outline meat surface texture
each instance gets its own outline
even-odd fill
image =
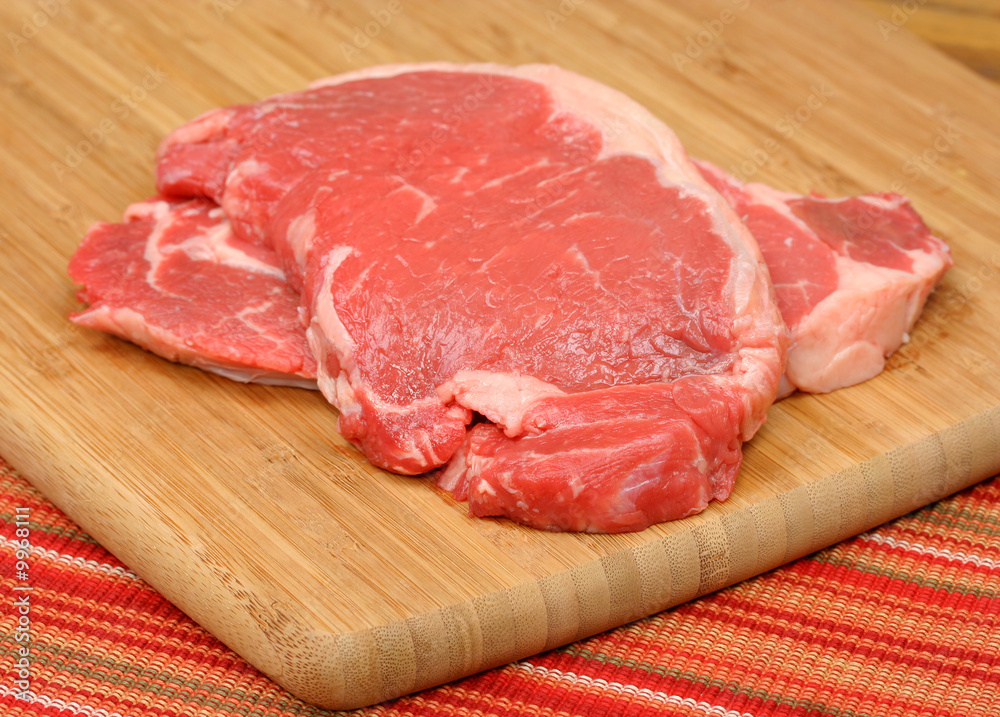
[[[68,273],[83,288],[77,293],[90,307],[71,316],[74,322],[125,338],[160,356],[211,371],[235,380],[307,387],[315,387],[315,362],[307,346],[299,312],[299,296],[290,288],[273,250],[240,240],[233,233],[219,206],[207,199],[168,199],[159,197],[129,206],[122,223],[97,223],[91,228],[71,260]]]
[[[835,199],[782,192],[760,183],[743,184],[709,163],[698,161],[697,166],[708,181],[730,202],[757,240],[774,284],[778,305],[790,332],[786,372],[781,389],[782,396],[796,389],[817,394],[860,383],[882,372],[886,359],[906,341],[931,292],[953,263],[947,245],[932,234],[906,199],[898,194],[875,194]]]
[[[76,322],[127,338],[171,360],[189,363],[240,381],[278,383],[316,389],[315,366],[298,313],[297,294],[288,287],[280,288],[283,274],[272,251],[235,238],[221,209],[209,200],[168,200],[160,198],[129,207],[125,225],[98,223],[84,241],[71,266],[71,273],[85,287],[80,296],[96,303],[73,317]],[[795,389],[823,392],[865,381],[880,372],[886,356],[904,342],[931,290],[952,263],[947,245],[933,237],[905,199],[893,194],[834,199],[785,193],[760,184],[744,185],[707,161],[693,160],[704,176],[722,193],[752,229],[775,281],[778,306],[791,332],[787,371],[797,382],[784,377],[782,396]],[[157,265],[169,268],[170,291],[155,290],[163,280],[149,282],[149,256],[170,255]],[[229,275],[224,292],[217,291],[218,271]],[[237,272],[240,266],[254,273],[247,281]],[[826,228],[836,216],[832,241]],[[858,353],[869,360],[850,361]]]
[[[762,425],[784,369],[785,332],[756,244],[736,215],[693,167],[674,134],[640,105],[602,85],[552,66],[434,65],[382,66],[321,81],[305,91],[208,113],[169,135],[158,154],[158,185],[162,194],[204,197],[219,203],[238,238],[274,252],[293,290],[300,294],[320,390],[340,410],[339,428],[375,465],[410,475],[446,466],[439,481],[478,516],[501,515],[543,529],[620,532],[689,515],[728,495],[741,462],[741,445]]]

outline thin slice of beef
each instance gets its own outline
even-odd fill
[[[784,329],[755,243],[729,206],[705,183],[668,127],[619,92],[553,66],[435,65],[381,67],[333,78],[302,92],[211,113],[170,135],[159,152],[160,191],[202,194],[220,202],[238,235],[275,248],[291,281],[302,293],[321,391],[340,409],[340,428],[374,463],[394,471],[416,474],[442,465],[458,453],[442,484],[466,498],[477,515],[506,515],[537,528],[621,532],[688,515],[729,494],[739,465],[742,445],[762,424],[783,370]],[[474,411],[491,420],[468,432]]]
[[[897,194],[877,194],[831,199],[817,195],[805,196],[783,192],[759,183],[743,184],[711,164],[695,162],[707,180],[732,204],[759,244],[775,286],[778,304],[791,336],[782,395],[797,389],[809,392],[826,392],[865,381],[882,372],[886,359],[906,341],[930,294],[953,262],[947,244],[933,235],[905,198]]]
[[[120,336],[170,360],[179,361],[241,381],[315,387],[315,364],[305,340],[298,295],[290,288],[272,250],[235,238],[220,208],[211,200],[154,198],[128,207],[123,223],[95,223],[70,261],[69,273],[82,287],[78,297],[91,305],[71,317],[76,323]]]

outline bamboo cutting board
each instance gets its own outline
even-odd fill
[[[311,0],[288,4],[225,0],[134,6],[107,0],[16,1],[0,6],[3,125],[0,225],[0,452],[64,511],[182,609],[276,681],[306,700],[337,709],[370,704],[533,654],[630,621],[770,569],[989,477],[1000,470],[1000,240],[1000,141],[995,133],[1000,91],[906,34],[907,13],[882,22],[847,3],[732,0],[671,2],[578,0],[422,5],[396,0],[351,3]],[[335,413],[317,393],[237,384],[155,358],[121,341],[72,326],[65,317],[77,307],[65,264],[91,220],[118,220],[125,205],[153,193],[152,153],[166,131],[208,109],[303,87],[311,79],[375,63],[428,60],[554,62],[624,90],[674,127],[691,152],[742,176],[794,191],[840,194],[892,190],[908,194],[934,231],[951,243],[956,262],[913,335],[879,378],[826,396],[793,396],[772,408],[767,426],[747,447],[745,465],[732,498],[690,519],[623,536],[546,534],[496,520],[474,520],[424,479],[397,477],[372,468],[335,434]]]

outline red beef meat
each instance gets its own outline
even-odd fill
[[[122,224],[98,223],[92,227],[71,260],[68,273],[82,287],[78,297],[91,305],[71,317],[76,323],[123,337],[161,356],[242,381],[313,387],[316,367],[305,340],[297,293],[290,288],[273,250],[240,240],[232,233],[220,207],[206,199],[169,199],[158,197],[128,207]]]
[[[433,65],[374,68],[325,81],[306,91],[209,113],[170,135],[161,148],[157,173],[162,193],[204,196],[219,202],[240,238],[275,251],[289,281],[301,297],[321,390],[340,410],[340,428],[376,465],[412,474],[450,464],[440,480],[478,515],[503,515],[543,529],[625,531],[688,515],[729,494],[741,460],[741,446],[764,421],[783,369],[785,332],[755,243],[729,206],[703,180],[670,130],[630,99],[595,82],[551,66]],[[489,420],[467,430],[475,413]]]
[[[886,359],[906,341],[929,296],[953,262],[946,242],[932,235],[905,197],[890,193],[841,198],[786,193],[758,183],[744,184],[707,162],[695,162],[704,176],[733,206],[757,240],[775,286],[779,309],[791,333],[782,395],[796,389],[819,394],[863,382],[882,372]]]
[[[171,135],[160,149],[158,175],[161,192],[202,194],[219,201],[239,235],[274,247],[304,299],[321,390],[340,410],[340,429],[375,463],[396,472],[419,473],[442,465],[461,449],[463,469],[448,470],[446,483],[480,515],[505,515],[542,529],[630,531],[702,510],[710,499],[727,497],[740,463],[740,446],[762,423],[782,372],[784,331],[754,243],[728,207],[708,188],[669,129],[632,101],[607,87],[554,67],[440,65],[376,67],[325,81],[306,91],[210,113]],[[591,440],[593,425],[621,433],[621,441],[597,448]],[[467,435],[474,411],[491,420]]]

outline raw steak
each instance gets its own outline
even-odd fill
[[[220,208],[206,200],[152,200],[129,207],[124,225],[96,223],[71,264],[72,273],[85,287],[80,296],[106,297],[99,304],[74,316],[74,321],[128,338],[167,358],[200,366],[240,381],[278,383],[315,389],[315,367],[298,314],[297,295],[288,289],[287,299],[269,302],[264,297],[276,291],[272,278],[282,276],[273,252],[235,239]],[[794,387],[785,374],[783,395],[795,390],[831,390],[831,375],[843,388],[878,374],[881,363],[818,360],[822,353],[850,356],[868,335],[876,338],[872,348],[890,353],[904,341],[930,291],[951,264],[947,245],[933,237],[905,199],[896,195],[871,195],[833,200],[789,194],[758,184],[744,185],[706,161],[693,162],[751,226],[776,283],[778,306],[791,331],[788,363],[798,383]],[[218,271],[231,275],[231,253],[210,249],[206,243],[221,241],[257,258],[254,273],[266,275],[216,297],[204,287],[207,278]],[[170,256],[171,292],[154,291],[142,273],[130,270],[129,265],[157,249],[149,243],[155,236]],[[823,210],[794,213],[788,203],[839,208],[844,221],[842,241],[824,242]],[[896,269],[879,265],[892,258],[901,259],[900,246],[925,240],[904,277]],[[197,302],[201,315],[179,307],[179,295]],[[846,250],[848,238],[857,252],[866,251],[869,261],[854,261]],[[180,331],[165,328],[163,317],[185,321]],[[232,335],[233,321],[251,315],[256,320],[240,324],[240,335]],[[851,220],[844,211],[859,210],[859,202],[865,212]],[[832,328],[816,318],[836,315]],[[291,366],[302,366],[294,375],[280,371]]]
[[[306,344],[297,294],[291,290],[272,250],[236,239],[217,204],[208,200],[154,198],[128,207],[123,224],[97,223],[90,230],[70,262],[69,275],[84,288],[77,294],[91,306],[71,317],[76,323],[120,336],[170,360],[191,364],[236,380],[314,387],[315,363]]]
[[[711,164],[695,162],[707,180],[733,205],[756,239],[770,271],[780,311],[791,333],[782,395],[796,389],[809,392],[827,392],[864,381],[882,372],[886,358],[906,341],[930,293],[953,263],[946,243],[933,236],[906,199],[898,194],[877,194],[835,199],[786,193],[758,183],[742,184]]]
[[[552,66],[433,65],[378,67],[320,82],[309,90],[210,113],[171,134],[161,147],[157,174],[161,192],[211,197],[221,204],[239,236],[275,248],[291,282],[302,292],[321,391],[340,409],[340,428],[374,463],[397,472],[418,473],[440,466],[458,453],[441,481],[478,515],[504,515],[537,528],[621,532],[688,515],[729,494],[741,459],[741,444],[761,426],[782,374],[785,334],[756,245],[728,205],[701,178],[671,131],[636,103],[609,88]],[[489,420],[467,430],[476,412]]]

